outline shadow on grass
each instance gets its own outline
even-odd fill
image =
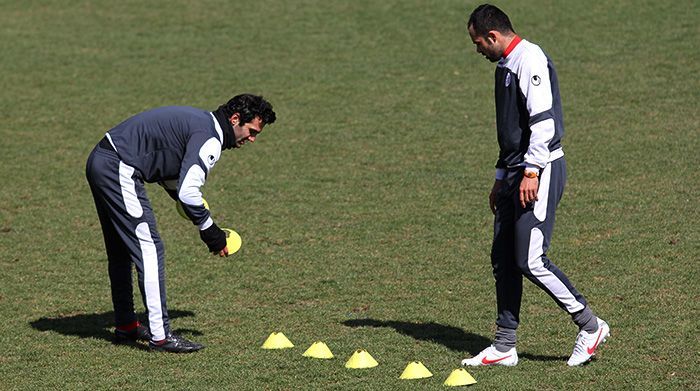
[[[51,317],[42,317],[37,320],[30,322],[31,327],[40,331],[52,331],[63,335],[72,336],[76,336],[80,338],[89,338],[102,339],[113,343],[113,339],[114,312],[110,312],[87,314],[78,314],[65,316]],[[170,320],[177,318],[194,316],[194,312],[188,311],[168,310]],[[184,332],[194,335],[203,335],[198,331],[190,329],[178,329],[173,332],[180,333]],[[146,348],[145,345],[128,345],[138,348]],[[144,319],[146,316],[139,316],[139,319]]]
[[[569,356],[556,356],[542,355],[538,355],[526,353],[522,353],[518,352],[519,359],[523,359],[535,361],[557,361],[566,362],[569,358]]]
[[[476,355],[491,344],[492,340],[476,334],[466,332],[459,328],[440,324],[434,322],[424,323],[419,323],[400,321],[385,321],[373,319],[355,319],[343,321],[343,324],[350,327],[387,327],[392,328],[398,332],[416,339],[441,344],[452,350],[460,352],[468,352],[472,357]],[[519,357],[529,360],[536,361],[566,361],[569,356],[554,356],[536,355],[525,353],[518,353]]]
[[[394,329],[398,332],[416,339],[441,344],[452,350],[462,352],[467,352],[472,355],[476,355],[484,348],[490,345],[491,340],[476,334],[468,333],[457,327],[443,325],[434,322],[424,323],[419,323],[400,321],[385,321],[373,319],[356,319],[343,321],[343,324],[350,327],[389,327]]]

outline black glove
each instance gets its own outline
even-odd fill
[[[222,250],[227,246],[227,238],[225,232],[219,228],[214,222],[210,227],[204,230],[200,230],[200,238],[205,242],[208,247],[210,252],[214,253],[218,253]]]

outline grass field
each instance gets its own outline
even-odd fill
[[[492,219],[487,200],[497,153],[493,101],[493,66],[475,53],[465,31],[465,19],[478,2],[398,0],[378,1],[250,0],[246,1],[0,1],[0,315],[0,389],[219,389],[252,390],[342,389],[389,390],[440,389],[449,372],[489,343],[494,331],[495,297],[489,259]],[[700,3],[696,1],[556,1],[499,2],[523,37],[541,45],[557,64],[565,113],[569,183],[561,205],[550,255],[612,327],[612,337],[589,366],[571,369],[566,364],[577,330],[564,313],[534,285],[526,283],[519,339],[520,364],[514,368],[470,369],[479,389],[700,389],[699,301],[700,207],[698,97]],[[209,256],[194,227],[179,217],[167,195],[156,186],[148,187],[167,252],[168,296],[175,330],[208,346],[203,352],[181,357],[110,344],[112,312],[101,231],[83,172],[87,155],[106,130],[134,113],[161,105],[189,105],[212,110],[235,94],[247,91],[263,94],[274,104],[279,119],[250,147],[224,153],[203,190],[219,225],[235,228],[244,238],[241,252],[224,260]],[[381,364],[370,370],[348,370],[342,366],[353,351],[366,348]],[[418,381],[398,380],[404,366],[420,359],[436,376]],[[329,361],[305,359],[300,354],[317,339],[326,342],[337,357]],[[269,352],[259,347],[272,331],[283,331],[297,347]]]

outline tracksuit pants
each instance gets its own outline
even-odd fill
[[[133,298],[132,275],[132,263],[137,269],[139,286],[144,304],[148,314],[148,323],[153,340],[161,340],[170,334],[166,301],[164,251],[164,247],[156,227],[156,221],[140,175],[135,169],[121,161],[109,142],[105,137],[93,150],[89,156],[86,167],[86,176],[92,192],[102,229],[107,254],[109,275],[116,326],[128,325],[136,321]]]
[[[546,257],[554,227],[556,208],[562,196],[566,180],[566,163],[563,157],[547,164],[541,171],[539,179],[538,200],[523,209],[519,199],[519,188],[523,175],[523,168],[508,170],[496,200],[496,212],[494,222],[494,236],[491,257],[496,286],[498,318],[496,322],[498,326],[515,330],[519,323],[522,292],[522,277],[524,276],[550,295],[559,306],[571,315],[582,310],[586,307],[586,300],[572,285],[565,274]]]

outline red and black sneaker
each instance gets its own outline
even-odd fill
[[[142,325],[137,321],[129,325],[123,326],[119,326],[115,329],[114,340],[114,344],[122,344],[133,343],[137,341],[150,341],[151,335],[148,328]]]
[[[197,351],[205,347],[201,344],[190,341],[180,336],[171,333],[166,339],[159,341],[150,341],[149,344],[150,349],[154,351],[158,351],[176,353],[189,353]]]

